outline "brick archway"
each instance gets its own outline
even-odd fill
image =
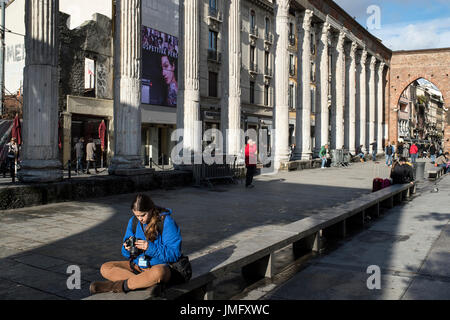
[[[406,51],[397,51],[392,53],[390,72],[390,86],[389,90],[390,94],[389,117],[389,140],[394,141],[398,141],[398,115],[396,111],[397,105],[401,94],[412,82],[420,78],[426,79],[434,84],[442,93],[445,107],[450,109],[450,48],[444,48],[442,49],[433,49]],[[450,121],[449,112],[447,112],[447,123],[444,140],[446,150],[449,151],[450,147]]]

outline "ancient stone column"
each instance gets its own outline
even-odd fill
[[[179,61],[178,65],[179,69],[179,88],[177,98],[177,129],[181,132],[181,136],[183,151],[184,158],[189,162],[184,164],[191,164],[192,159],[190,155],[193,152],[201,152],[201,139],[200,104],[199,72],[200,38],[200,20],[199,11],[200,9],[198,0],[181,0],[179,3],[180,18],[179,23]]]
[[[384,68],[385,64],[384,62],[380,62],[378,70],[377,93],[377,129],[378,153],[383,153],[384,151],[382,143],[383,141],[383,125],[384,103]]]
[[[349,97],[348,101],[349,127],[349,141],[348,139],[349,144],[348,149],[350,153],[355,154],[356,136],[355,138],[356,130],[356,56],[357,44],[354,42],[352,42],[350,50],[349,82],[348,81],[349,86],[348,91]]]
[[[275,84],[275,104],[273,113],[275,128],[275,140],[274,144],[275,152],[274,165],[276,170],[280,167],[280,163],[289,159],[289,151],[288,147],[289,139],[289,104],[288,100],[289,94],[289,68],[288,45],[289,0],[278,0],[275,9],[275,35],[276,39],[275,66],[274,78]]]
[[[26,0],[25,5],[25,23],[26,29],[25,42],[26,58],[24,72],[23,138],[23,146],[21,152],[21,169],[18,174],[18,179],[22,182],[50,182],[63,180],[62,166],[58,156],[58,102],[59,80],[58,64],[59,42],[58,28],[59,0]]]
[[[367,85],[366,78],[366,70],[367,50],[362,50],[358,66],[359,81],[357,82],[358,86],[357,93],[359,97],[357,99],[357,110],[359,110],[359,123],[360,121],[359,128],[359,145],[363,145],[363,148],[368,151],[369,146],[366,140],[366,89]]]
[[[341,149],[344,145],[344,116],[345,94],[345,53],[344,49],[345,33],[341,31],[339,35],[338,41],[336,47],[337,56],[336,61],[336,71],[335,75],[336,79],[336,125],[335,133],[336,149]]]
[[[330,35],[330,23],[325,22],[322,27],[320,40],[318,46],[317,56],[319,60],[319,69],[317,73],[316,85],[317,87],[316,93],[317,91],[316,99],[319,112],[316,113],[316,150],[318,154],[321,147],[329,142],[329,113],[328,90],[329,83],[328,60],[328,42]]]
[[[375,136],[375,100],[376,96],[375,77],[375,70],[376,58],[372,56],[370,61],[369,88],[369,115],[368,119],[369,127],[368,125],[369,131],[369,144],[373,142],[374,142]],[[378,143],[380,143],[379,140]]]
[[[115,67],[114,90],[114,130],[115,150],[109,169],[108,167],[109,174],[122,175],[130,175],[144,172],[142,163],[141,148],[141,42],[141,0],[121,0],[116,2],[115,30],[114,45],[114,63]]]
[[[313,14],[313,10],[306,10],[300,17],[298,32],[298,57],[302,57],[298,67],[298,95],[296,110],[296,147],[294,153],[294,159],[310,160],[312,156],[311,143],[311,42],[310,38],[311,28],[311,21]]]
[[[241,116],[241,111],[240,107],[241,101],[240,97],[241,95],[240,83],[241,73],[241,42],[240,37],[241,33],[240,26],[240,0],[230,0],[229,3],[228,32],[228,39],[231,39],[228,43],[228,54],[229,58],[228,75],[228,109],[226,113],[226,136],[226,153],[229,155],[237,155],[241,149],[241,138],[240,134]]]

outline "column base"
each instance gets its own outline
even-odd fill
[[[63,180],[63,172],[61,163],[57,160],[23,160],[21,163],[21,169],[17,173],[17,177],[20,182],[25,183],[39,183],[58,182]]]
[[[154,172],[154,169],[145,168],[142,164],[142,160],[141,156],[115,156],[111,161],[108,171],[109,175],[129,176],[136,175],[141,175],[150,173]]]

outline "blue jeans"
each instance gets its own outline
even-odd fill
[[[322,166],[320,167],[325,168],[326,162],[327,162],[327,158],[326,157],[322,157]]]
[[[431,157],[431,162],[434,163],[436,158],[436,156],[434,155],[429,156]]]
[[[390,166],[391,164],[392,166],[392,155],[387,155],[385,156],[386,158],[386,165]]]
[[[411,161],[412,163],[416,163],[416,162],[418,155],[416,154],[411,154]]]
[[[373,151],[372,154],[372,160],[375,161],[376,161],[376,151]]]
[[[76,171],[79,172],[79,171],[83,172],[82,158],[77,158],[77,164]]]

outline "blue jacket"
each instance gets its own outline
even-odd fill
[[[181,248],[182,240],[180,230],[178,226],[171,216],[172,211],[170,209],[166,209],[167,211],[161,213],[161,216],[165,216],[162,235],[158,235],[157,239],[153,242],[148,241],[148,249],[135,259],[134,260],[135,265],[139,265],[139,260],[142,256],[149,262],[147,268],[154,265],[171,263],[175,262],[181,257]],[[136,229],[136,234],[135,236],[137,240],[146,240],[144,233],[147,224],[142,225],[138,222]],[[131,236],[133,235],[132,222],[135,217],[133,216],[129,221],[123,241],[124,242]],[[129,251],[122,245],[122,255],[129,260],[130,256]],[[139,266],[144,269],[146,267]]]

